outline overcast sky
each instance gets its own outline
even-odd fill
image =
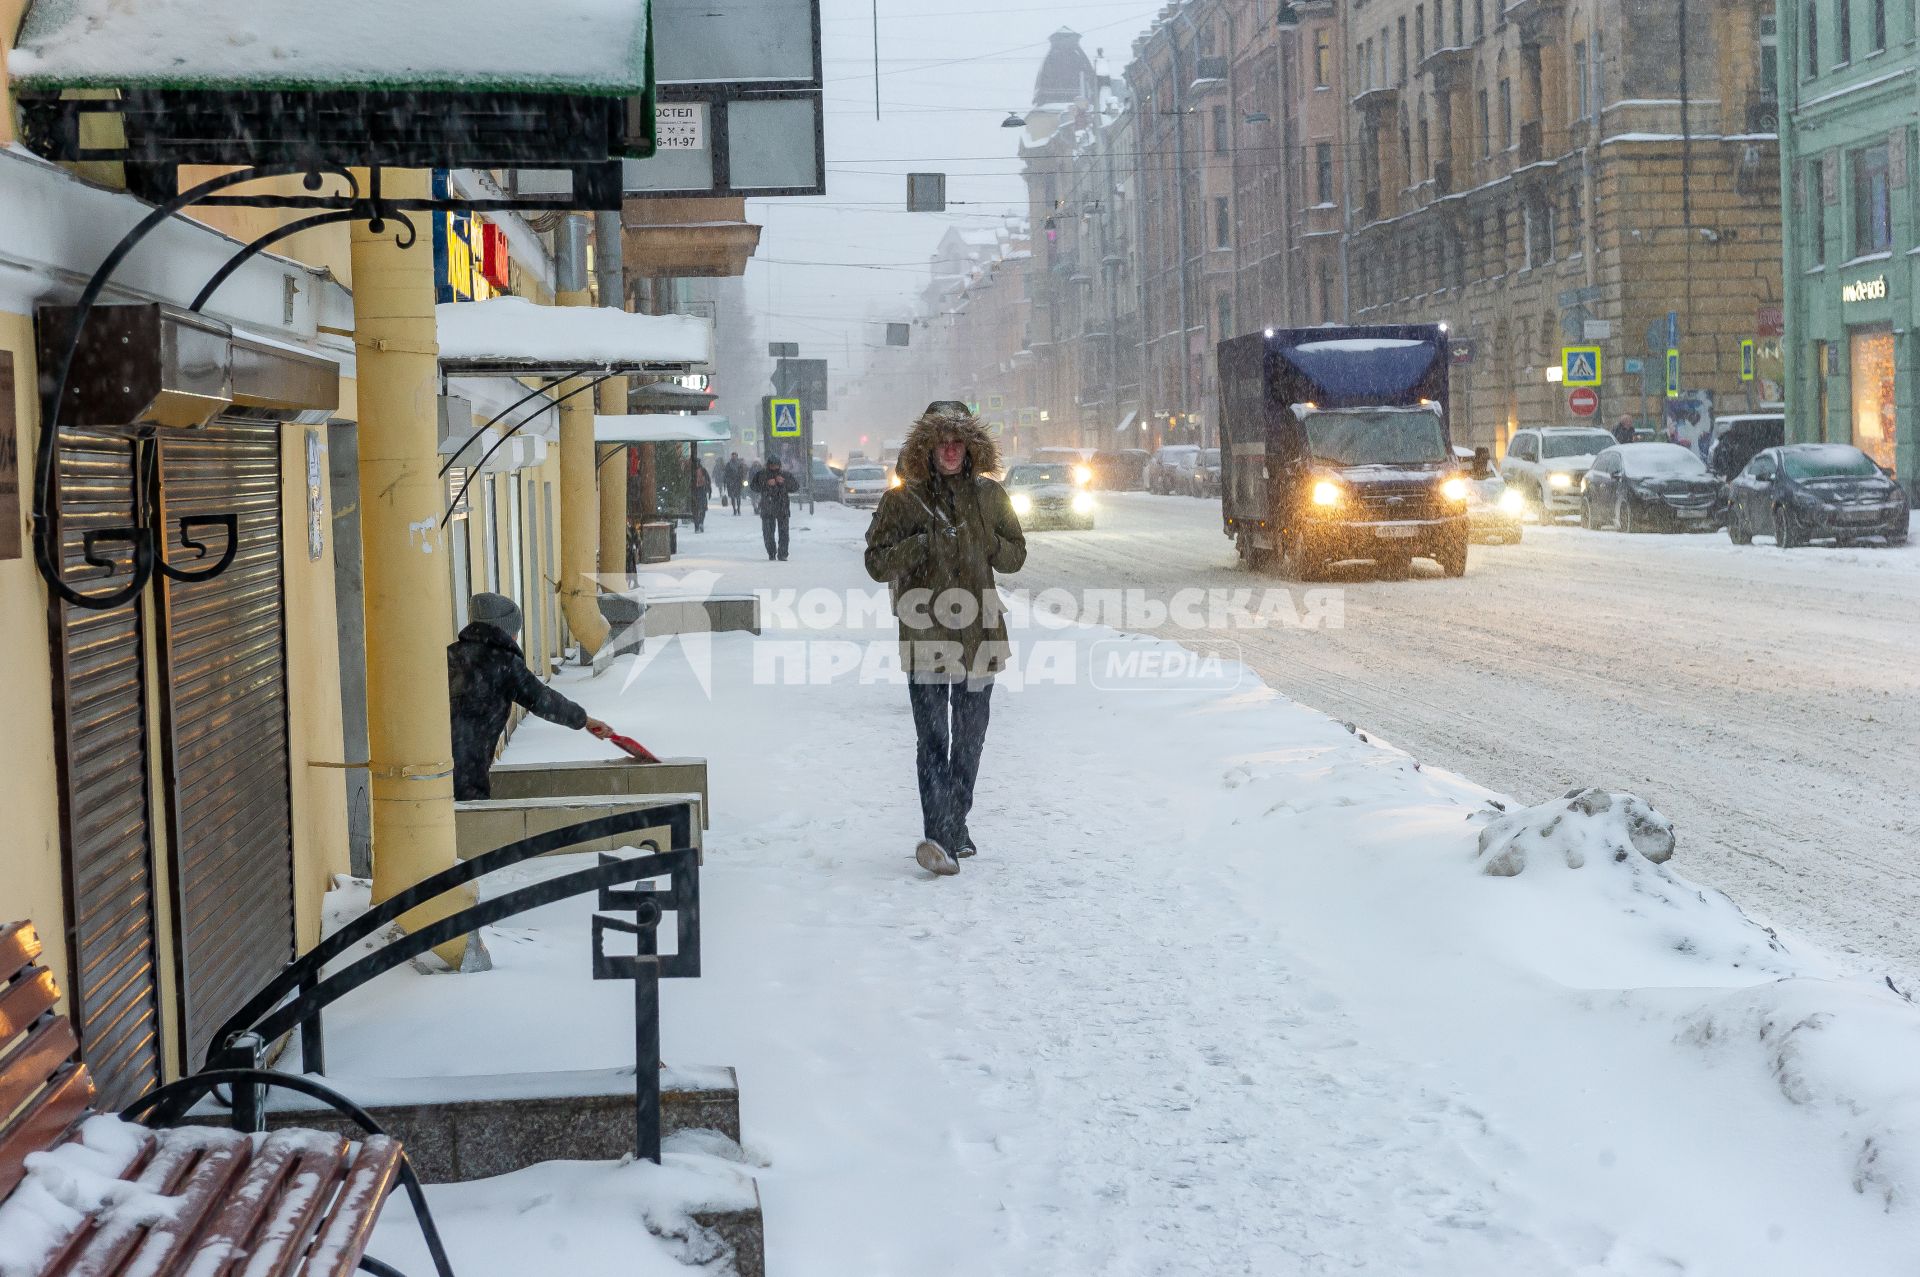
[[[1025,110],[1051,33],[1064,25],[1082,33],[1089,57],[1104,47],[1116,72],[1124,65],[1132,42],[1162,5],[1133,0],[1071,0],[1054,6],[995,0],[879,0],[880,120],[874,118],[873,0],[822,0],[828,195],[820,199],[754,201],[748,216],[766,228],[745,280],[765,339],[802,342],[803,354],[828,355],[839,365],[849,336],[856,347],[881,341],[880,330],[863,322],[873,309],[905,319],[911,296],[926,280],[926,260],[948,224],[985,225],[1026,202],[1014,154],[1019,132],[1000,127],[1009,109]],[[950,212],[947,216],[904,213],[905,172],[946,171]]]

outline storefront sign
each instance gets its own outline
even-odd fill
[[[707,107],[705,103],[688,102],[658,103],[655,109],[657,148],[662,151],[704,150],[707,145]]]
[[[0,351],[0,559],[12,559],[21,557],[21,517],[18,482],[18,438],[12,352]]]
[[[326,517],[322,479],[323,470],[320,432],[310,427],[306,432],[305,447],[308,517],[309,557],[311,561],[318,561],[323,556]]]
[[[1885,276],[1879,276],[1872,279],[1856,281],[1844,286],[1842,292],[1843,302],[1850,304],[1863,302],[1883,300],[1887,297],[1887,284]]]

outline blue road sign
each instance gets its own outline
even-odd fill
[[[775,438],[796,438],[802,435],[799,400],[790,399],[776,399],[771,402],[770,435]]]
[[[1679,313],[1675,311],[1669,311],[1667,316],[1666,335],[1666,347],[1670,349],[1679,346]]]

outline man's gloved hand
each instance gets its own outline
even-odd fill
[[[615,734],[614,729],[608,724],[603,721],[589,717],[584,725],[585,730],[598,739],[605,740]]]

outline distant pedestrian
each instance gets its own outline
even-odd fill
[[[692,463],[691,490],[692,516],[695,532],[704,532],[704,523],[709,505],[713,486],[711,477],[704,464],[696,458]]]
[[[1618,420],[1612,432],[1617,443],[1624,444],[1634,442],[1636,435],[1636,430],[1633,418],[1629,415],[1622,415]]]
[[[490,769],[497,744],[514,703],[544,719],[605,739],[614,733],[606,723],[590,717],[582,707],[543,684],[527,666],[516,639],[521,627],[521,613],[514,600],[495,593],[479,593],[470,598],[470,621],[447,651],[455,796],[459,801],[490,798]]]
[[[994,572],[1019,572],[1027,556],[1024,535],[1005,490],[987,475],[1000,469],[999,450],[983,422],[958,401],[938,401],[916,421],[897,459],[901,485],[884,494],[868,530],[865,566],[873,579],[890,585],[917,739],[916,764],[924,833],[914,852],[920,867],[939,875],[958,873],[958,859],[977,852],[968,824],[988,721],[993,680],[1011,654]]]
[[[784,470],[779,457],[769,457],[763,470],[755,474],[752,483],[763,528],[763,540],[770,560],[787,561],[789,552],[791,497],[797,489],[796,478]]]
[[[741,514],[742,493],[747,477],[747,467],[737,451],[732,453],[722,470],[722,482],[725,499],[736,517]]]

